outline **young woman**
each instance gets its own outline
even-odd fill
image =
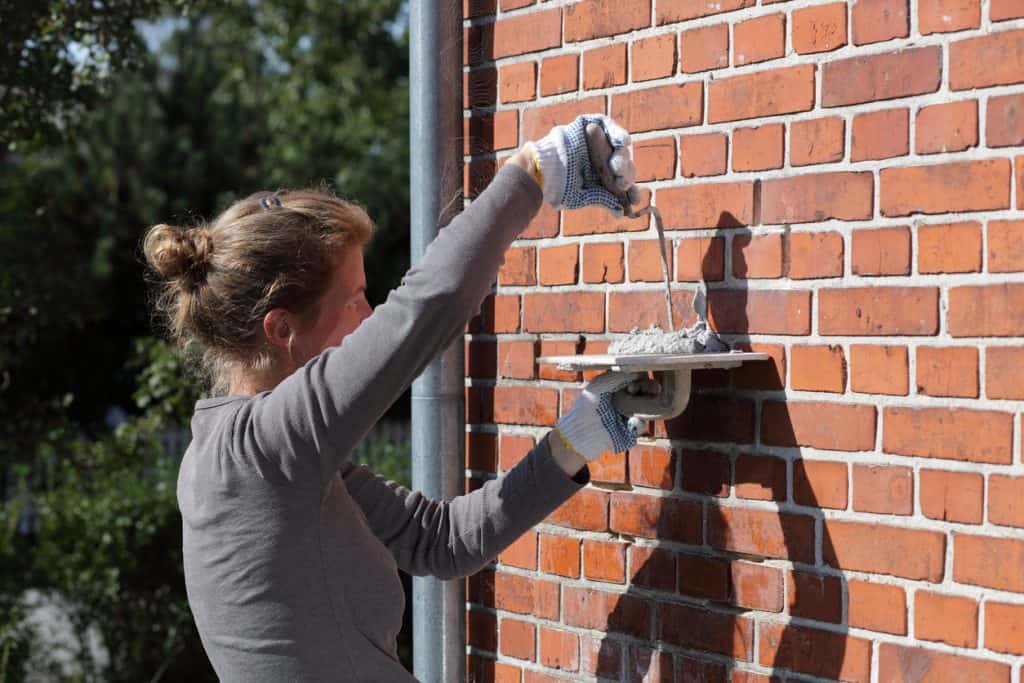
[[[234,204],[210,224],[184,230],[163,224],[149,230],[143,247],[149,264],[162,278],[158,309],[167,316],[172,335],[186,348],[200,351],[214,396],[197,402],[191,425],[193,438],[180,467],[177,494],[183,520],[184,566],[189,601],[203,644],[219,677],[225,681],[410,681],[395,652],[405,599],[396,569],[450,579],[474,573],[588,482],[587,462],[608,450],[621,451],[636,443],[623,418],[612,408],[611,395],[640,376],[607,373],[589,383],[571,409],[519,464],[474,492],[448,501],[431,501],[347,460],[347,455],[427,364],[461,335],[488,292],[508,248],[539,209],[542,199],[562,209],[597,204],[621,211],[618,196],[630,196],[635,175],[625,130],[603,116],[588,116],[558,128],[510,157],[485,191],[439,235],[384,303],[373,311],[366,301],[362,249],[373,228],[361,207],[315,191],[257,193]],[[587,140],[602,146],[607,168],[594,168]],[[598,178],[610,169],[614,176],[614,195]]]

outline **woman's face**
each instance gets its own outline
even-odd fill
[[[342,340],[359,326],[373,311],[366,298],[366,280],[362,250],[360,246],[344,247],[340,258],[336,263],[331,282],[319,303],[318,316],[312,326],[295,334],[295,350],[301,357],[297,359],[301,365],[327,348],[340,345]]]

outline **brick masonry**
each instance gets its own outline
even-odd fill
[[[627,453],[607,454],[592,466],[592,483],[468,582],[467,676],[470,681],[706,681],[841,680],[871,683],[930,680],[1024,682],[1024,434],[1024,4],[1019,0],[548,0],[469,0],[465,5],[466,196],[471,200],[514,148],[585,111],[612,114],[631,130],[642,187],[666,217],[679,321],[687,321],[693,280],[708,280],[711,320],[735,347],[767,352],[773,360],[733,371],[698,372],[691,406],[678,419],[651,423],[641,444]],[[494,291],[466,330],[467,480],[470,485],[516,464],[571,405],[589,374],[562,372],[534,363],[543,354],[598,353],[633,325],[665,324],[656,235],[648,220],[618,221],[595,209],[563,214],[545,208],[509,250]]]

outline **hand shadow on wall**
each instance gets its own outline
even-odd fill
[[[661,507],[653,526],[657,531],[656,547],[647,559],[628,570],[626,599],[619,599],[608,617],[608,631],[628,632],[633,644],[607,634],[601,642],[597,660],[598,676],[618,680],[622,665],[627,681],[765,681],[769,678],[743,675],[756,666],[784,679],[787,671],[829,679],[858,679],[870,652],[847,653],[843,607],[844,581],[840,576],[821,574],[822,563],[835,556],[814,492],[808,484],[784,394],[785,370],[770,359],[736,370],[696,371],[693,394],[685,413],[665,422],[648,423],[657,436],[711,445],[671,449],[677,480],[673,491],[684,493],[694,508]],[[709,289],[708,316],[735,349],[750,350],[749,295],[743,278],[722,289],[721,275],[731,268],[739,278],[746,277],[725,256],[729,233],[740,248],[751,238],[732,214],[723,213],[701,261],[701,275],[719,286]],[[679,537],[680,520],[700,515],[684,524],[694,530],[686,543],[696,546],[691,553],[663,545],[665,536]],[[768,425],[772,444],[773,456],[759,451],[756,423],[770,402]],[[750,498],[779,501],[784,512],[748,502]],[[786,479],[793,479],[800,510],[794,510]],[[646,638],[636,617],[638,612],[648,612]],[[827,623],[830,630],[804,625],[808,619]],[[778,624],[788,612],[799,624]],[[755,611],[768,615],[754,629]],[[635,638],[653,642],[653,647],[637,646]],[[671,655],[669,651],[688,650],[694,655]],[[789,560],[792,570],[771,560]],[[757,389],[760,410],[750,389]],[[751,311],[762,321],[766,313]],[[820,547],[815,546],[816,533],[821,535]]]

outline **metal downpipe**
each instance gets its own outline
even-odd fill
[[[438,232],[462,207],[462,136],[463,132],[462,89],[462,3],[439,0],[412,0],[410,8],[410,165],[411,199],[410,255],[412,265],[418,262]],[[412,487],[433,499],[449,499],[462,493],[464,477],[464,344],[461,336],[412,383]],[[465,681],[465,580],[442,581],[431,577],[413,577],[413,652],[414,676],[425,683]]]

